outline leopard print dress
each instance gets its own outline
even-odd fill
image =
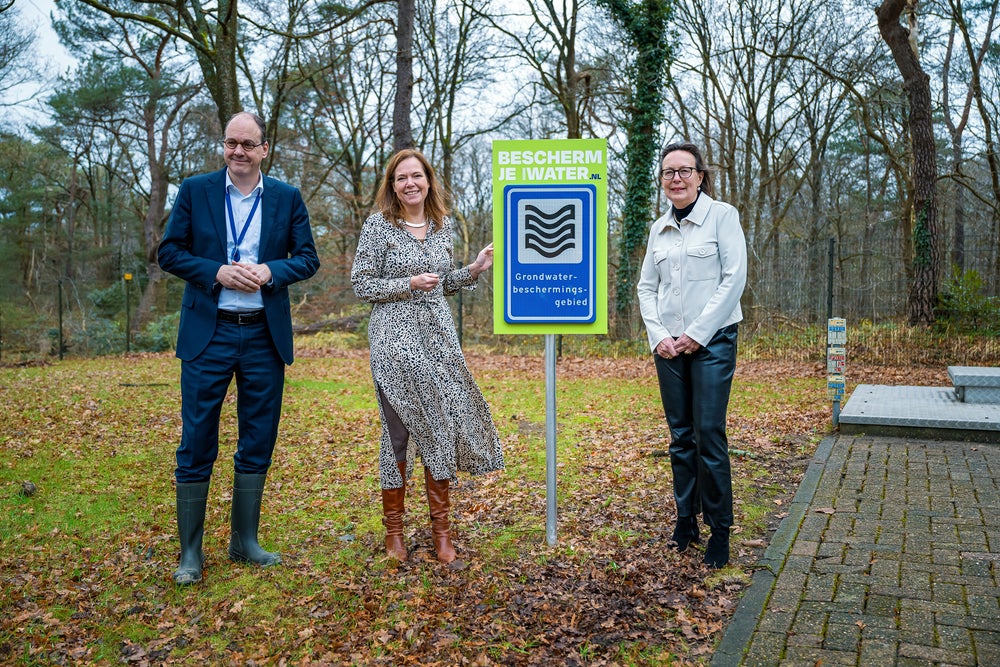
[[[372,373],[382,426],[379,466],[381,488],[400,488],[402,484],[378,390],[382,392],[410,434],[406,456],[406,478],[411,477],[417,453],[436,480],[456,480],[456,470],[477,475],[504,468],[502,446],[488,406],[466,364],[446,296],[455,294],[461,288],[474,289],[476,282],[469,267],[454,268],[450,222],[447,218],[442,225],[433,224],[422,241],[375,213],[364,222],[350,277],[357,297],[373,304],[368,327]],[[431,292],[409,289],[409,277],[429,272],[439,274],[442,279]]]

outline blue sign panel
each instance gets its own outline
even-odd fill
[[[509,185],[504,188],[504,234],[506,289],[505,320],[510,323],[556,323],[560,322],[591,323],[595,321],[596,210],[596,187],[588,184],[552,184],[548,185]]]

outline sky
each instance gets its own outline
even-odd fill
[[[34,28],[36,35],[35,52],[38,59],[46,68],[47,76],[51,79],[70,68],[74,65],[74,58],[63,48],[51,26],[50,14],[55,8],[55,0],[15,0],[15,7],[20,11],[18,20]],[[16,123],[22,124],[30,122],[40,123],[45,121],[44,104],[37,98],[8,109],[8,115]],[[13,91],[6,99],[28,98],[42,88],[42,82],[31,86],[23,86]]]

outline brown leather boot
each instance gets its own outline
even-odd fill
[[[408,556],[403,535],[403,518],[405,513],[406,471],[406,461],[397,462],[404,485],[397,489],[382,489],[383,515],[382,521],[386,529],[385,546],[387,555],[401,562],[406,561]]]
[[[432,535],[435,550],[439,561],[446,564],[455,560],[457,556],[450,539],[449,528],[449,480],[434,480],[428,468],[424,469],[429,508],[432,521]]]

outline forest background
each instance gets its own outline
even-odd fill
[[[491,237],[491,139],[604,137],[609,140],[611,338],[638,354],[646,354],[633,288],[649,225],[666,207],[655,176],[658,150],[667,140],[690,139],[704,147],[719,197],[740,209],[750,251],[745,336],[800,336],[820,342],[828,314],[846,317],[855,334],[925,338],[930,324],[943,336],[1000,334],[998,255],[1000,232],[1000,161],[996,158],[1000,77],[996,3],[982,0],[891,1],[751,0],[747,2],[643,0],[542,1],[400,0],[339,3],[296,0],[221,0],[215,3],[56,0],[50,21],[75,64],[54,73],[35,27],[22,19],[23,0],[0,0],[0,92],[8,111],[35,110],[37,121],[9,112],[0,126],[0,361],[68,352],[87,355],[134,350],[167,350],[173,345],[181,284],[161,272],[154,257],[177,187],[185,176],[221,167],[221,123],[236,109],[253,109],[268,120],[268,173],[301,187],[310,211],[323,265],[317,277],[295,288],[293,310],[299,331],[363,328],[367,311],[350,290],[349,269],[361,224],[370,211],[382,166],[397,145],[415,145],[427,153],[454,197],[457,257],[470,259]],[[467,341],[491,342],[492,290],[487,286],[454,305]],[[31,82],[42,87],[26,100],[17,96]]]
[[[0,661],[27,664],[401,664],[621,664],[706,664],[819,439],[831,428],[822,352],[827,314],[848,318],[848,382],[944,385],[946,364],[996,364],[1000,356],[1000,170],[996,147],[1000,77],[996,2],[805,0],[378,1],[256,0],[56,0],[51,22],[75,64],[53,72],[50,44],[22,17],[29,0],[0,0],[0,352],[0,399],[9,407],[0,443],[3,454],[0,539]],[[560,362],[560,545],[543,544],[543,377],[536,338],[490,335],[493,294],[488,284],[454,305],[474,369],[495,412],[509,458],[505,475],[461,483],[454,508],[464,570],[436,566],[426,525],[408,524],[414,562],[396,571],[382,557],[374,461],[378,427],[364,348],[366,314],[349,287],[349,267],[385,161],[395,147],[411,143],[426,151],[455,197],[456,252],[469,259],[491,238],[491,139],[605,137],[609,143],[612,336],[567,338]],[[214,487],[206,584],[194,600],[168,583],[176,558],[169,465],[179,426],[174,342],[182,283],[161,273],[154,257],[177,187],[185,176],[221,167],[222,121],[241,107],[268,118],[268,173],[300,186],[310,210],[323,266],[293,297],[300,357],[289,374],[274,503],[266,510],[268,538],[288,556],[287,568],[261,573],[225,565],[227,472]],[[672,518],[662,415],[633,294],[648,224],[666,209],[655,180],[659,147],[680,138],[703,145],[720,197],[740,209],[751,255],[739,363],[728,427],[739,490],[734,566],[712,575],[694,555],[662,549]],[[127,351],[164,352],[44,362],[50,356],[90,357]],[[228,405],[222,435],[232,441],[236,413]]]

